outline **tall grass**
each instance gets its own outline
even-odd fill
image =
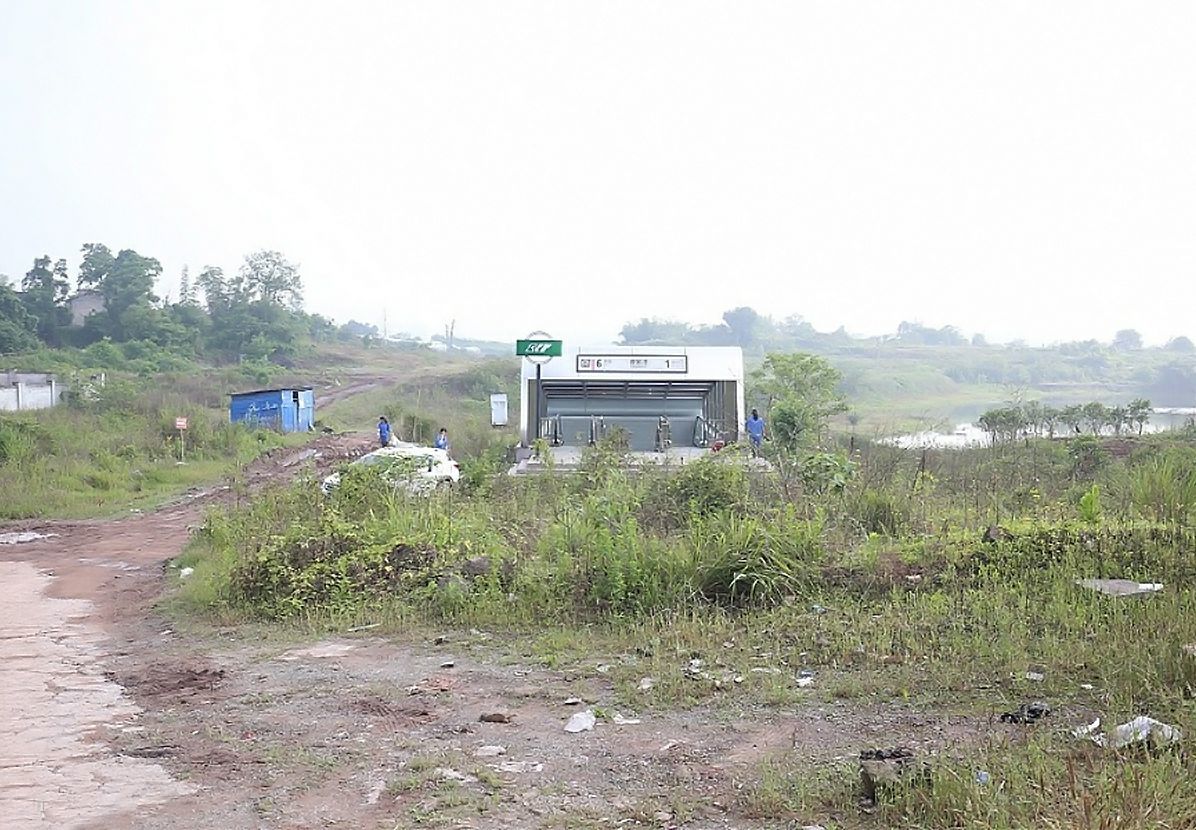
[[[105,386],[95,386],[86,394],[74,393],[63,406],[37,412],[0,414],[0,518],[90,516],[151,503],[183,489],[212,481],[282,441],[279,435],[228,424],[218,383],[182,380],[177,384],[111,376]],[[181,465],[179,439],[173,423],[179,416],[187,416],[186,463]]]

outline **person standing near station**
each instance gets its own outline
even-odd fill
[[[449,442],[447,429],[442,427],[439,431],[435,439],[434,446],[435,448],[444,450],[447,452],[449,448]]]
[[[753,454],[758,454],[761,449],[765,431],[765,421],[761,418],[757,409],[752,409],[751,414],[745,423],[745,428],[749,437]]]
[[[392,431],[390,424],[385,416],[380,416],[378,426],[378,434],[381,447],[391,446]]]

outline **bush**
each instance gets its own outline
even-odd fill
[[[639,514],[649,526],[666,530],[679,528],[692,516],[708,516],[715,513],[743,512],[748,498],[748,480],[744,467],[733,460],[729,463],[722,459],[705,458],[684,466],[677,472],[667,472],[653,476],[650,480]]]
[[[1157,521],[1175,524],[1185,524],[1196,506],[1196,468],[1189,454],[1172,450],[1154,456],[1130,470],[1130,491],[1133,504],[1140,513]]]
[[[889,492],[867,488],[858,494],[849,507],[848,513],[856,519],[866,533],[896,536],[901,534],[909,524],[911,519],[909,506],[905,503],[901,503]]]
[[[800,520],[790,510],[775,517],[741,516],[725,513],[697,519],[691,524],[690,543],[697,566],[696,586],[699,593],[707,599],[726,604],[741,604],[749,602],[774,603],[816,582],[823,551],[821,524]]]

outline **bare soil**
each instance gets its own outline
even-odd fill
[[[897,744],[942,747],[970,740],[983,725],[968,718],[931,715],[902,705],[819,702],[781,710],[756,706],[638,714],[639,723],[620,725],[603,718],[593,730],[571,735],[563,730],[570,715],[589,704],[613,712],[613,690],[605,680],[546,669],[481,632],[447,632],[445,639],[376,637],[368,631],[303,642],[245,628],[178,633],[154,608],[168,586],[165,563],[180,552],[207,505],[246,495],[215,486],[148,514],[113,520],[20,525],[49,537],[0,547],[0,577],[8,590],[0,611],[0,826],[7,828],[349,828],[448,827],[491,828],[636,826],[708,828],[778,826],[745,810],[739,788],[771,754],[785,753],[813,761],[854,757],[861,748]],[[369,437],[322,436],[305,449],[280,451],[256,464],[246,475],[251,488],[314,468],[316,473],[371,446]],[[482,722],[482,715],[504,714],[509,722]]]

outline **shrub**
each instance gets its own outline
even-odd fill
[[[741,604],[747,602],[776,602],[816,582],[822,554],[822,528],[819,523],[800,520],[791,510],[773,517],[741,516],[725,513],[695,519],[691,526],[690,541],[697,565],[696,586],[699,593],[708,599],[727,604]]]
[[[668,530],[682,526],[690,516],[705,516],[722,512],[742,512],[748,497],[748,478],[742,465],[720,459],[706,458],[686,465],[676,472],[669,471],[656,475],[649,480],[640,513],[649,526]]]
[[[908,504],[900,503],[891,493],[868,488],[860,492],[855,498],[849,508],[849,515],[854,516],[866,533],[898,536],[910,523],[910,512]]]
[[[1130,491],[1133,504],[1139,512],[1157,521],[1176,524],[1185,524],[1196,506],[1196,470],[1189,456],[1170,451],[1154,456],[1133,468],[1130,474]]]

